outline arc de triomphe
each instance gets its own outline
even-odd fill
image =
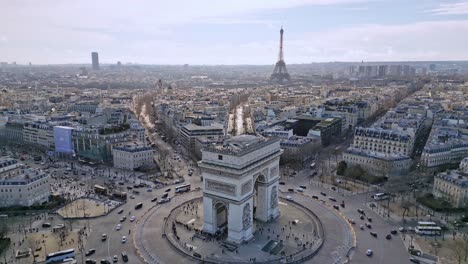
[[[277,218],[280,214],[278,204],[279,163],[280,155],[284,152],[280,148],[280,141],[276,139],[269,139],[248,135],[242,135],[228,139],[222,144],[210,146],[202,150],[202,159],[199,163],[203,177],[204,231],[213,234],[227,230],[229,242],[239,243],[250,240],[253,236],[253,218],[266,222]]]

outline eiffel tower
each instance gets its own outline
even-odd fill
[[[281,26],[280,35],[280,46],[278,60],[276,64],[273,72],[270,77],[270,81],[278,83],[282,83],[290,81],[290,76],[287,71],[286,66],[283,55],[283,35],[284,31],[282,27]]]

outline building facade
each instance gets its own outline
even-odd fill
[[[468,157],[465,157],[462,161],[458,170],[452,170],[447,172],[443,172],[438,174],[434,177],[433,194],[434,196],[439,198],[444,199],[450,202],[452,206],[457,208],[466,206],[468,203]]]
[[[0,159],[0,207],[21,206],[31,206],[35,204],[40,204],[48,201],[50,194],[49,176],[43,171],[31,169],[26,170],[20,168],[16,160],[8,159]]]
[[[148,168],[154,166],[154,153],[152,147],[147,147],[143,145],[132,144],[128,144],[123,146],[118,147],[114,147],[112,151],[113,157],[113,161],[114,167],[129,170],[133,170],[139,168]]]

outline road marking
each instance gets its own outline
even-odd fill
[[[277,202],[282,205],[288,205],[286,203],[282,202]]]

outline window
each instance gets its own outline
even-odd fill
[[[223,160],[223,156],[222,155],[218,155],[218,160]]]

